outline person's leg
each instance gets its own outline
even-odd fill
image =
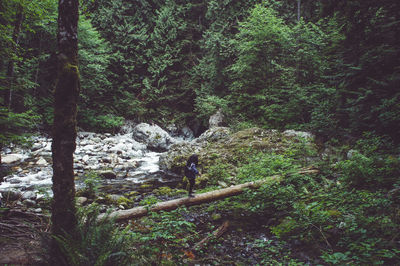
[[[192,195],[193,189],[195,183],[195,179],[193,178],[188,178],[189,180],[189,193],[188,193],[190,197]]]

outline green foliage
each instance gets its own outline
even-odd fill
[[[261,264],[266,265],[293,265],[291,266],[300,265],[307,265],[293,258],[290,250],[285,247],[285,242],[273,242],[272,240],[268,240],[264,241],[264,240],[257,239],[254,243],[255,246],[260,249]]]
[[[96,199],[96,194],[98,194],[101,182],[100,178],[96,172],[90,171],[84,175],[84,186],[81,190],[76,193],[78,194],[92,199]]]
[[[54,236],[63,252],[66,260],[65,263],[69,265],[126,265],[136,262],[133,251],[130,246],[132,239],[128,227],[122,229],[108,217],[98,220],[99,210],[97,205],[93,204],[88,207],[79,209],[78,214],[79,218],[78,233],[79,239],[75,239],[71,236],[62,237],[58,236]]]
[[[96,111],[88,109],[89,110],[82,110],[80,114],[80,123],[83,127],[101,132],[109,132],[114,133],[118,132],[119,128],[124,124],[125,120],[123,117],[114,115],[112,114],[102,115],[96,114]]]
[[[235,114],[245,120],[251,120],[275,128],[293,128],[297,125],[310,123],[312,113],[317,114],[314,108],[320,108],[320,99],[325,97],[326,107],[330,107],[331,100],[335,90],[325,88],[322,77],[328,66],[321,55],[320,50],[324,48],[330,36],[324,32],[321,28],[314,24],[301,21],[294,26],[289,25],[277,15],[275,11],[262,5],[257,5],[246,20],[240,23],[239,31],[232,43],[237,51],[238,57],[234,64],[229,69],[235,79],[231,86],[230,104]]]
[[[232,165],[226,164],[217,159],[214,164],[207,169],[207,174],[210,178],[210,182],[207,182],[207,184],[212,185],[218,185],[218,181],[228,182],[228,184],[232,175],[231,170],[231,166]]]
[[[342,180],[347,184],[353,187],[374,189],[389,188],[393,186],[394,184],[399,182],[400,170],[400,159],[390,155],[377,155],[367,156],[355,151],[351,158],[351,159],[343,161],[338,164],[338,168],[342,171]]]
[[[224,111],[224,113],[226,113],[228,104],[227,100],[223,98],[213,95],[207,95],[203,97],[197,97],[196,100],[195,109],[198,115],[198,118],[204,121],[208,121],[209,117],[214,114],[220,109]]]
[[[22,113],[16,113],[8,111],[5,107],[0,107],[0,127],[1,131],[0,136],[0,147],[12,143],[22,143],[26,141],[27,133],[34,128],[37,124],[38,120],[38,116],[31,111],[26,112]]]
[[[137,253],[148,263],[152,262],[158,264],[164,264],[181,263],[185,255],[182,251],[187,248],[188,245],[193,238],[195,230],[195,226],[193,223],[186,221],[184,217],[189,212],[184,208],[180,208],[169,212],[151,213],[150,217],[146,218],[139,223],[134,223],[132,235],[134,239],[134,243],[137,248]]]
[[[237,176],[241,181],[245,181],[263,179],[269,176],[280,174],[284,174],[297,168],[293,160],[282,155],[272,154],[268,154],[260,153],[254,156],[253,156],[248,159],[248,163],[239,168]]]

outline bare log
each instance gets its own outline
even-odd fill
[[[120,210],[113,212],[109,214],[102,214],[99,216],[99,220],[106,217],[113,218],[117,221],[133,218],[141,217],[147,215],[149,212],[168,211],[175,209],[181,206],[190,206],[197,205],[222,199],[229,197],[238,195],[244,192],[245,189],[254,189],[259,187],[264,184],[271,182],[281,182],[282,176],[280,175],[274,175],[276,176],[271,176],[264,179],[237,185],[222,189],[212,191],[195,195],[194,197],[186,197],[163,202],[157,203],[151,206],[143,206],[137,207],[130,209],[124,210]],[[319,172],[319,170],[313,169],[304,169],[300,171],[293,174],[314,174]]]
[[[225,221],[217,230],[213,232],[213,234],[206,237],[199,242],[194,245],[195,248],[197,248],[203,245],[209,241],[214,237],[214,238],[218,238],[227,231],[227,230],[229,226],[229,221]]]

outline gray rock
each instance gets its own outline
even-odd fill
[[[31,150],[34,151],[41,149],[43,146],[43,144],[41,143],[34,143],[32,146]]]
[[[113,202],[118,202],[119,199],[123,197],[123,196],[115,194],[110,194],[112,195],[108,195],[107,198]]]
[[[353,158],[355,154],[360,153],[356,150],[352,149],[348,151],[346,155],[347,155],[347,159],[349,159],[349,160]]]
[[[100,176],[106,179],[116,179],[117,175],[112,171],[102,171],[98,172],[99,175]]]
[[[76,203],[79,205],[84,205],[88,200],[88,198],[84,197],[77,197],[76,199]]]
[[[21,191],[16,190],[12,189],[8,189],[10,190],[1,191],[2,196],[5,202],[6,201],[15,201],[20,199],[22,195]]]
[[[27,199],[26,199],[22,202],[25,206],[29,207],[33,207],[37,205],[35,204],[37,204],[35,200]]]
[[[219,109],[216,113],[209,118],[209,128],[225,126],[225,116],[223,114],[221,109]]]
[[[167,151],[171,144],[177,142],[164,130],[156,125],[150,125],[146,123],[141,123],[136,126],[133,130],[132,137],[137,141],[146,144],[147,148],[154,151]]]
[[[24,200],[28,200],[26,199],[32,200],[36,200],[37,196],[35,192],[31,191],[27,191],[23,193],[22,194],[21,199]]]
[[[36,161],[36,165],[43,166],[47,166],[48,164],[46,160],[42,157],[41,157]]]
[[[7,164],[8,164],[18,163],[22,161],[27,157],[21,154],[7,154],[3,156],[2,157],[2,163]]]
[[[9,184],[18,184],[22,183],[22,181],[16,178],[11,178],[6,180],[9,182],[11,183]]]
[[[209,129],[199,136],[200,137],[195,140],[196,143],[218,142],[227,140],[230,136],[231,135],[231,131],[229,128],[225,127],[214,127]]]
[[[182,131],[182,134],[184,138],[188,139],[192,139],[194,138],[194,134],[192,130],[188,127],[183,127],[181,131]]]
[[[314,140],[315,137],[314,136],[312,133],[300,131],[290,130],[285,130],[283,133],[283,135],[290,137],[298,137],[303,138],[307,140]]]

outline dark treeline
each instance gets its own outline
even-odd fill
[[[137,121],[153,120],[162,124],[175,123],[207,127],[207,118],[221,108],[233,124],[239,127],[255,125],[273,128],[288,128],[310,130],[324,137],[356,137],[367,131],[398,139],[400,110],[399,102],[400,40],[400,3],[396,1],[335,0],[325,1],[225,0],[166,1],[148,0],[104,1],[81,1],[81,13],[79,25],[79,57],[82,88],[78,114],[79,126],[85,129],[103,131],[116,131],[126,118]],[[0,2],[1,25],[0,36],[0,67],[2,143],[8,142],[21,126],[36,125],[48,129],[52,122],[56,51],[57,4],[52,0],[41,1],[10,0]]]

